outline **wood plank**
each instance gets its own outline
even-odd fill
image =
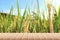
[[[34,40],[34,38],[33,33],[28,33],[28,40]]]
[[[39,37],[39,33],[35,34],[37,33],[33,33],[34,39],[35,40],[39,40],[40,38]]]
[[[22,40],[28,40],[28,33],[23,33]]]

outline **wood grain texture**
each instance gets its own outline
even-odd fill
[[[60,40],[60,33],[0,33],[0,40]]]

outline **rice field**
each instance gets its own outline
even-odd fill
[[[56,11],[56,10],[52,4],[48,4],[47,6],[48,10],[48,14],[50,15],[47,16],[47,20],[45,17],[47,15],[43,15],[45,14],[43,10],[43,14],[42,12],[43,16],[42,14],[43,18],[42,20],[40,9],[39,7],[39,3],[38,0],[36,2],[37,6],[36,4],[36,13],[31,11],[29,7],[28,6],[25,8],[23,16],[21,16],[21,11],[18,0],[17,1],[17,10],[18,16],[14,15],[12,15],[14,11],[12,10],[14,10],[14,6],[12,5],[11,9],[9,14],[3,14],[3,16],[1,12],[0,15],[0,33],[59,33],[60,31],[60,5],[58,11]],[[51,8],[53,10],[53,14],[51,14]],[[28,11],[27,12],[27,10],[28,10]],[[32,13],[32,14],[31,15],[31,13]]]

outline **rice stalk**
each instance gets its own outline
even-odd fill
[[[10,27],[12,20],[12,16],[14,8],[12,4],[12,6],[10,11],[10,15],[6,15],[8,16],[7,20],[8,22],[6,24],[5,30],[8,31],[10,31],[7,29],[11,29],[8,27]]]
[[[58,11],[58,15],[56,20],[58,21],[58,24],[56,24],[58,29],[57,29],[59,33],[60,31],[60,7],[59,5]]]
[[[20,23],[19,32],[22,32],[23,24],[24,19],[26,14],[26,7],[25,10]]]

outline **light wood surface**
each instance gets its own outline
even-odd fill
[[[60,40],[60,33],[0,33],[0,40]]]

